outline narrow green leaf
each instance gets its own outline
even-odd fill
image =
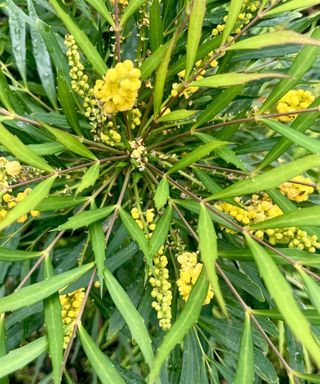
[[[250,317],[248,313],[245,313],[245,318],[242,336],[239,350],[237,367],[236,374],[232,382],[234,384],[252,384],[254,381],[254,369],[253,348],[253,344],[251,326]]]
[[[41,212],[69,208],[80,204],[87,201],[89,197],[75,196],[50,196],[46,198],[35,208]]]
[[[282,137],[278,142],[267,155],[260,164],[256,167],[255,172],[259,171],[281,156],[292,144],[292,141],[288,140],[286,137]],[[290,126],[297,132],[305,132],[320,116],[320,111],[318,112],[314,112],[302,114],[298,115]],[[308,107],[312,108],[320,105],[320,96],[314,100],[314,102]]]
[[[58,292],[55,292],[44,300],[44,316],[47,333],[48,345],[49,353],[52,365],[52,375],[54,384],[59,384],[61,381],[61,369],[63,358],[63,348],[64,340],[63,325],[61,311],[61,306]],[[47,279],[53,277],[54,273],[52,265],[48,255],[45,259],[45,278]]]
[[[240,196],[276,187],[309,169],[320,166],[320,155],[309,155],[302,159],[293,161],[288,164],[282,165],[263,174],[249,179],[237,182],[221,191],[214,194],[208,198],[208,200],[225,198],[227,197]]]
[[[125,384],[124,380],[122,378],[114,366],[111,360],[101,351],[92,338],[86,331],[84,327],[80,324],[78,328],[78,333],[83,349],[89,360],[96,374],[99,378],[102,383]]]
[[[242,40],[228,47],[227,50],[255,49],[259,49],[271,46],[282,45],[295,44],[320,46],[320,41],[310,37],[297,33],[293,31],[284,31],[279,31],[267,33],[262,35],[256,36]]]
[[[46,336],[43,337],[31,342],[24,346],[11,351],[6,355],[0,358],[0,377],[3,377],[7,375],[25,367],[29,363],[34,360],[48,349],[48,344]]]
[[[130,0],[128,6],[127,5],[120,20],[120,27],[124,27],[127,21],[138,9],[141,6],[147,1],[145,0]]]
[[[224,87],[236,85],[243,84],[250,81],[263,79],[266,78],[284,78],[288,76],[280,73],[241,73],[231,72],[226,74],[219,74],[211,76],[206,77],[200,80],[195,81],[191,83],[191,86],[202,87],[200,86],[216,88],[219,87]]]
[[[156,51],[154,52],[144,60],[142,64],[140,69],[141,73],[141,80],[143,81],[150,77],[153,72],[157,69],[161,62],[162,58],[164,55],[166,51],[168,45],[167,43],[163,45],[158,47]]]
[[[19,250],[15,249],[9,249],[2,247],[0,247],[0,261],[8,262],[23,261],[27,260],[41,256],[42,252],[40,251],[36,252]]]
[[[304,283],[306,291],[311,302],[315,309],[318,311],[318,312],[320,316],[320,286],[306,273],[300,268],[302,267],[296,267]]]
[[[159,0],[153,0],[151,5],[150,8],[150,43],[152,52],[155,52],[158,47],[162,44],[163,40],[163,30],[160,4]]]
[[[54,170],[50,165],[46,163],[43,159],[31,151],[31,149],[26,146],[18,137],[12,134],[0,123],[0,143],[5,146],[7,150],[15,156],[15,157],[23,162],[36,168],[44,170],[48,172],[53,172]]]
[[[199,112],[200,111],[192,110],[179,109],[168,113],[162,116],[158,119],[158,122],[167,122],[172,121],[183,120],[189,118]]]
[[[78,26],[72,19],[62,8],[57,0],[49,0],[50,4],[52,5],[56,12],[58,16],[62,21],[73,36],[76,42],[88,60],[91,64],[94,70],[101,76],[105,74],[107,67],[105,63],[94,46],[92,44],[87,36]]]
[[[98,277],[100,282],[100,290],[102,295],[103,283],[103,275],[105,259],[106,247],[105,235],[103,229],[101,222],[95,222],[90,225],[89,228],[90,235],[92,247],[94,253],[97,270]]]
[[[27,80],[26,75],[26,24],[24,19],[21,14],[23,12],[16,5],[12,0],[8,0],[7,5],[9,17],[9,27],[12,49],[13,55],[19,72],[25,84]]]
[[[9,211],[7,215],[0,223],[0,231],[7,227],[17,220],[20,217],[26,214],[35,209],[44,198],[47,197],[53,184],[55,180],[56,176],[47,179],[43,181],[35,187],[32,190],[25,199],[18,203],[13,209]]]
[[[6,314],[2,313],[0,315],[0,358],[6,355],[7,353],[6,341],[5,322],[5,315]],[[6,376],[5,376],[0,379],[0,384],[9,384],[9,378]]]
[[[215,150],[216,154],[225,161],[234,165],[238,168],[247,173],[248,173],[243,163],[231,149],[227,147],[223,147]],[[208,134],[204,133],[200,132],[202,133],[195,133],[195,135],[201,139],[204,143],[209,143],[215,141],[220,141]]]
[[[223,30],[222,40],[221,44],[223,45],[227,40],[227,39],[233,31],[235,25],[238,19],[239,14],[242,8],[243,2],[245,1],[241,0],[231,0],[227,17],[227,22],[226,20],[224,31]]]
[[[175,346],[181,341],[198,319],[202,308],[203,303],[206,297],[208,289],[208,284],[204,269],[200,274],[195,285],[191,291],[190,295],[181,312],[172,326],[163,339],[157,351],[151,371],[150,371],[148,384],[154,384],[159,375],[162,364],[164,363]]]
[[[59,129],[54,128],[42,122],[42,125],[63,145],[72,152],[84,157],[87,158],[94,160],[97,160],[96,156],[83,144],[76,138],[72,135],[66,132]]]
[[[194,65],[199,44],[201,38],[202,28],[205,13],[206,9],[206,0],[194,0],[192,3],[192,7],[190,16],[189,20],[187,40],[186,51],[186,61],[185,74],[184,78],[188,79]]]
[[[315,153],[320,153],[320,145],[319,140],[311,138],[293,129],[286,125],[279,122],[273,120],[263,119],[258,119],[273,130],[279,133],[294,143],[305,148],[310,152]]]
[[[156,227],[149,241],[149,256],[151,260],[159,250],[162,245],[164,244],[167,239],[171,224],[172,213],[172,209],[171,205],[169,205],[166,210],[164,214],[161,217],[156,224]]]
[[[265,101],[260,109],[259,114],[263,113],[274,106],[276,102],[297,84],[299,83],[301,78],[305,75],[314,64],[318,56],[320,51],[318,46],[304,46],[301,50],[295,59],[288,72],[288,78],[282,80],[274,87],[273,87],[272,91]],[[318,43],[320,44],[320,27],[317,27],[312,34],[312,39],[318,39]],[[276,41],[278,36],[275,36]]]
[[[151,345],[151,341],[143,319],[122,287],[118,282],[111,272],[106,269],[104,271],[104,277],[107,289],[112,299],[125,321],[130,330],[132,336],[140,348],[145,360],[150,368],[151,368],[153,364],[154,356]]]
[[[249,228],[256,229],[271,228],[301,226],[307,225],[314,226],[320,226],[320,206],[313,206],[315,207],[303,208],[299,209],[276,217],[272,219],[253,225]]]
[[[13,95],[6,78],[2,71],[1,67],[0,70],[0,100],[3,105],[8,111],[13,112],[14,112],[14,109],[12,105],[10,100],[10,96],[12,97]]]
[[[67,119],[70,125],[76,134],[80,136],[83,136],[80,126],[79,121],[77,114],[77,106],[73,98],[72,92],[67,80],[63,73],[59,72],[57,76],[57,82],[58,96],[60,104]]]
[[[138,244],[145,257],[147,262],[150,267],[152,266],[152,261],[150,257],[148,243],[145,237],[145,235],[138,225],[134,220],[126,211],[121,208],[120,209],[119,211],[121,219],[127,230],[132,237]]]
[[[100,0],[86,0],[86,2],[90,4],[93,8],[95,8],[98,13],[111,25],[114,30],[115,28],[115,24],[113,19],[107,7],[106,6],[104,1]]]
[[[164,177],[163,177],[157,187],[154,196],[154,200],[156,209],[159,210],[166,204],[169,197],[169,192],[170,194],[169,188],[169,184],[166,178]]]
[[[50,101],[55,108],[57,107],[56,100],[56,91],[53,73],[49,54],[44,41],[40,32],[33,22],[30,26],[30,30],[33,56],[34,56],[38,74],[42,85]],[[34,7],[32,0],[28,0],[27,3],[28,5],[29,15],[34,22],[38,17],[38,16]]]
[[[112,213],[115,208],[115,206],[110,206],[108,207],[99,208],[95,209],[90,209],[92,210],[82,212],[76,215],[69,218],[67,222],[61,225],[57,228],[59,231],[71,229],[74,230],[85,226],[86,227],[95,222],[99,220],[105,219],[106,217]]]
[[[299,377],[297,378],[305,379],[310,383],[316,384],[320,383],[320,378],[319,374],[310,374],[294,371],[294,376]]]
[[[291,11],[299,9],[307,9],[319,4],[319,0],[291,0],[272,9],[266,13],[265,12],[265,16],[267,16],[278,13]]]
[[[207,276],[212,288],[216,298],[225,316],[228,317],[228,314],[226,306],[219,284],[218,277],[216,271],[216,261],[218,257],[217,246],[217,239],[215,230],[213,225],[212,220],[206,207],[202,204],[200,204],[200,210],[198,222],[199,248],[201,256],[206,272]]]
[[[201,145],[193,151],[183,158],[170,168],[167,174],[171,174],[172,173],[185,168],[206,156],[207,156],[213,151],[222,146],[229,144],[228,142],[220,141],[219,142],[218,140],[213,142],[202,145]]]
[[[100,164],[98,163],[96,163],[90,167],[84,174],[78,187],[76,191],[76,195],[77,194],[81,192],[87,188],[95,184],[95,183],[99,176],[100,170]]]
[[[22,288],[7,296],[0,299],[0,312],[10,312],[33,304],[46,298],[72,282],[76,281],[93,267],[94,263],[90,263],[52,277],[45,280]]]
[[[36,154],[42,156],[56,154],[58,154],[66,150],[64,146],[63,146],[59,143],[55,141],[51,141],[49,142],[38,144],[29,144],[28,147],[29,148]]]
[[[283,276],[275,263],[266,251],[247,234],[245,234],[246,240],[253,255],[261,276],[262,276],[268,290],[284,319],[297,339],[306,349],[318,367],[320,367],[320,347],[317,340],[311,331],[310,325],[300,310],[294,298],[291,287]]]

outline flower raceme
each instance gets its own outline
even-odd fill
[[[284,95],[279,101],[276,107],[278,113],[291,112],[304,109],[309,107],[309,105],[313,102],[315,98],[310,91],[306,91],[302,89],[297,90],[291,90]],[[276,119],[282,122],[290,122],[296,118],[297,114],[293,114],[291,115],[280,116]]]
[[[134,67],[131,60],[126,60],[122,63],[118,63],[115,67],[108,70],[102,79],[97,80],[94,87],[94,95],[96,99],[98,99],[101,104],[102,110],[104,114],[109,114],[131,110],[133,107],[138,95],[138,91],[141,87],[140,74],[140,70]]]

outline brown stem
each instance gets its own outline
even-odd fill
[[[121,38],[121,30],[119,16],[119,5],[118,0],[114,0],[114,6],[115,10],[114,14],[115,18],[115,51],[117,62],[120,62],[121,60],[121,50],[120,46]]]

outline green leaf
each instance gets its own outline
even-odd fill
[[[292,141],[288,140],[286,137],[282,137],[257,167],[254,172],[257,172],[263,168],[268,165],[273,161],[277,159],[292,145]],[[297,116],[291,125],[291,128],[298,132],[305,132],[316,120],[316,119],[320,117],[320,110],[319,112],[315,112],[300,114]],[[316,107],[320,105],[320,96],[308,107],[311,108]]]
[[[314,64],[319,54],[319,47],[309,46],[304,46],[301,50],[295,59],[288,72],[289,78],[281,80],[272,90],[271,94],[267,98],[260,109],[259,114],[263,113],[274,106],[276,102],[290,90],[294,88],[294,86],[300,82],[300,80],[305,74]],[[314,39],[320,39],[320,27],[317,27],[312,34],[312,38]],[[277,37],[274,38],[277,40]],[[319,45],[320,41],[318,40]]]
[[[245,1],[241,0],[231,0],[227,17],[227,22],[226,20],[224,31],[223,30],[222,40],[221,44],[223,45],[227,40],[227,39],[233,31],[235,25],[238,19],[239,14],[242,8],[243,2]]]
[[[0,123],[0,143],[5,146],[7,150],[11,153],[18,159],[27,164],[39,169],[49,172],[54,172],[54,169],[49,165],[40,157],[31,151],[31,149],[26,146],[18,137],[12,134]]]
[[[63,326],[59,293],[55,292],[44,300],[44,315],[45,323],[47,334],[49,354],[51,359],[52,367],[52,372],[53,380],[54,384],[59,384],[61,381],[61,369],[63,358],[63,349],[64,339]],[[51,278],[54,274],[53,268],[50,259],[48,255],[45,259],[45,279]]]
[[[305,286],[305,289],[312,304],[319,314],[320,314],[320,286],[306,273],[302,270],[300,266],[297,266],[296,268],[300,275],[302,279]]]
[[[48,346],[47,338],[44,336],[31,342],[24,346],[11,351],[6,355],[0,358],[0,377],[3,377],[7,375],[25,367],[29,363],[35,359],[47,350]]]
[[[271,228],[301,226],[307,225],[314,226],[320,226],[320,206],[315,206],[308,208],[303,208],[275,217],[274,218],[251,226],[250,228],[255,229]]]
[[[90,362],[93,368],[95,373],[99,378],[102,383],[125,384],[123,379],[115,368],[112,362],[98,347],[95,342],[92,338],[86,331],[84,327],[80,324],[78,328],[78,333],[82,347]]]
[[[309,155],[302,159],[293,161],[288,164],[282,165],[263,174],[249,179],[237,182],[221,191],[214,194],[209,197],[208,200],[217,199],[222,199],[227,197],[240,196],[276,187],[309,169],[320,166],[320,155]]]
[[[28,147],[30,149],[36,154],[41,156],[48,155],[57,154],[62,152],[65,151],[65,147],[60,144],[61,143],[51,141],[46,143],[38,144],[29,144]]]
[[[19,218],[27,214],[31,211],[35,209],[44,198],[47,197],[54,182],[56,178],[56,176],[47,179],[43,181],[35,187],[32,190],[25,199],[20,202],[11,210],[8,213],[4,219],[0,221],[0,231],[9,226]]]
[[[79,279],[79,278],[93,267],[94,263],[90,263],[58,275],[48,278],[45,280],[22,288],[7,296],[0,299],[0,312],[10,312],[33,304],[50,296],[67,285]]]
[[[89,197],[75,196],[50,196],[46,198],[35,208],[41,212],[69,208],[78,205],[87,201]]]
[[[40,251],[36,252],[28,251],[13,249],[9,249],[2,247],[0,247],[0,261],[8,262],[23,261],[35,258],[41,256],[42,252]]]
[[[166,204],[169,197],[169,192],[170,194],[169,188],[169,184],[166,178],[164,177],[163,177],[157,187],[154,196],[154,200],[156,209],[159,210]]]
[[[316,384],[320,383],[320,378],[319,374],[311,374],[303,373],[295,371],[294,372],[294,376],[299,377],[297,378],[305,379],[310,383]]]
[[[34,56],[38,74],[45,92],[47,95],[50,101],[55,108],[57,107],[56,100],[56,91],[53,73],[49,54],[44,41],[40,32],[35,25],[35,23],[30,24],[30,30],[33,56]],[[28,5],[29,15],[34,22],[38,17],[38,16],[34,7],[32,0],[27,0]]]
[[[101,222],[95,222],[90,225],[89,228],[90,235],[92,247],[94,253],[97,270],[98,277],[100,282],[100,290],[102,295],[103,283],[103,275],[105,258],[106,246],[105,236]]]
[[[251,326],[250,317],[248,313],[245,313],[245,318],[242,336],[239,350],[237,367],[236,374],[232,382],[234,384],[244,384],[242,383],[251,384],[254,382],[254,373],[253,344]]]
[[[24,19],[22,15],[23,12],[16,5],[12,0],[8,0],[7,3],[9,18],[9,27],[12,49],[13,55],[19,72],[25,84],[27,80],[26,75],[26,24]]]
[[[125,321],[130,330],[132,336],[140,348],[145,360],[150,368],[151,368],[153,364],[154,356],[151,345],[151,341],[143,319],[122,287],[118,282],[111,272],[106,269],[104,271],[104,277],[107,289],[112,299]]]
[[[57,76],[58,96],[60,104],[67,119],[70,125],[76,134],[80,136],[83,136],[80,126],[79,121],[77,114],[77,106],[74,100],[72,93],[71,88],[63,72],[59,72]]]
[[[226,50],[256,49],[259,49],[271,46],[282,45],[295,44],[320,46],[320,41],[310,37],[297,33],[293,31],[287,31],[282,31],[271,32],[261,35],[256,36],[242,40],[228,47]]]
[[[172,121],[183,120],[189,118],[199,112],[200,111],[192,110],[178,109],[180,110],[176,110],[163,115],[156,121],[161,122],[167,122]]]
[[[5,356],[7,352],[6,341],[5,322],[5,315],[6,314],[2,313],[0,315],[0,358],[3,356]],[[9,378],[6,376],[5,376],[0,379],[0,384],[9,384]]]
[[[67,222],[61,225],[57,228],[59,231],[71,229],[74,230],[82,227],[86,227],[95,222],[104,219],[112,213],[115,208],[115,206],[110,206],[108,207],[98,208],[96,209],[92,209],[88,211],[82,212],[76,215],[69,218]]]
[[[294,143],[305,148],[310,152],[315,153],[320,153],[320,149],[319,140],[311,138],[307,136],[302,133],[298,132],[286,125],[279,122],[273,120],[263,119],[257,119],[262,122],[273,130],[279,133],[283,136],[287,138]]]
[[[70,151],[86,158],[92,159],[93,160],[97,160],[96,156],[83,144],[76,138],[72,135],[59,129],[54,128],[42,122],[42,125],[63,145]]]
[[[131,215],[121,208],[119,209],[120,217],[127,230],[132,237],[138,244],[145,257],[147,262],[150,267],[152,266],[152,261],[149,254],[149,250],[148,243],[143,232],[135,221],[131,216]]]
[[[278,13],[290,11],[298,9],[307,9],[319,4],[319,0],[292,0],[272,9],[263,15],[267,16]]]
[[[100,166],[99,162],[91,166],[84,174],[78,187],[76,191],[76,195],[77,194],[81,192],[85,189],[95,184],[95,183],[99,176],[100,170]]]
[[[161,14],[161,10],[159,0],[153,0],[151,5],[150,8],[150,43],[152,52],[155,52],[158,47],[162,44],[163,40],[163,30]]]
[[[191,83],[191,86],[202,87],[200,86],[216,88],[219,87],[224,87],[236,85],[243,84],[250,81],[263,79],[266,78],[283,78],[288,76],[280,73],[242,73],[230,72],[226,74],[219,74],[211,76],[206,77],[200,80],[195,81]]]
[[[248,173],[243,163],[231,149],[227,147],[223,147],[215,150],[216,154],[226,162],[234,165],[238,168],[247,173]],[[204,133],[195,133],[195,135],[201,139],[204,143],[209,143],[215,141],[220,141],[208,134]]]
[[[310,325],[300,310],[294,298],[291,286],[289,284],[283,276],[275,263],[266,251],[247,234],[245,234],[246,240],[255,260],[256,264],[270,294],[277,306],[284,319],[297,339],[306,349],[318,367],[320,367],[320,347],[317,340],[311,331]]]
[[[165,362],[171,352],[178,343],[182,341],[183,338],[197,321],[201,311],[203,303],[207,295],[208,289],[208,284],[204,270],[200,274],[195,285],[192,289],[188,299],[180,313],[170,329],[165,335],[157,351],[153,366],[150,372],[148,384],[153,384],[159,375],[162,364]]]
[[[166,174],[170,174],[177,171],[185,168],[201,159],[206,156],[207,156],[213,151],[221,146],[223,146],[229,144],[228,142],[220,141],[217,140],[203,145],[198,146],[197,148],[180,160],[174,165],[173,165]]]
[[[93,7],[94,7],[97,12],[111,25],[114,30],[115,28],[115,24],[113,19],[107,7],[106,6],[104,1],[100,0],[86,0],[87,4],[88,3]]]
[[[87,36],[78,26],[72,19],[62,8],[57,0],[49,0],[50,4],[52,5],[56,12],[58,16],[62,21],[73,36],[76,42],[88,60],[91,64],[94,70],[101,76],[105,74],[107,67],[105,63],[94,46],[92,44]]]
[[[164,55],[167,49],[168,45],[168,43],[158,47],[156,51],[154,52],[144,60],[142,64],[140,69],[141,73],[141,80],[143,81],[150,77],[151,75],[157,68],[161,62],[162,58]]]
[[[194,65],[199,44],[201,38],[202,28],[204,18],[206,9],[206,0],[194,0],[192,3],[192,7],[189,20],[187,40],[186,51],[186,61],[185,74],[184,78],[188,79]]]
[[[204,265],[208,279],[210,282],[212,289],[219,304],[225,316],[228,317],[228,314],[226,306],[219,284],[218,277],[216,271],[216,261],[218,257],[217,246],[217,239],[215,230],[213,225],[212,220],[206,207],[202,204],[200,204],[200,210],[198,222],[199,246],[202,261]]]
[[[169,205],[166,210],[165,212],[160,218],[156,224],[156,227],[149,241],[149,256],[151,260],[159,250],[162,245],[164,244],[167,239],[171,224],[172,213],[172,209],[171,205]]]
[[[137,11],[139,7],[143,5],[146,1],[147,0],[130,0],[128,5],[126,7],[120,20],[120,27],[124,27],[124,26],[129,18]]]
[[[14,96],[13,95],[6,78],[1,68],[0,69],[0,100],[3,105],[8,111],[13,112],[14,112],[14,109],[11,103],[10,97]]]

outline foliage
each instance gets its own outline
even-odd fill
[[[315,0],[185,0],[86,0],[7,0],[1,2],[0,87],[0,384],[9,383],[178,383],[320,383],[319,267],[320,263],[319,197],[319,89],[320,52],[319,1]]]

